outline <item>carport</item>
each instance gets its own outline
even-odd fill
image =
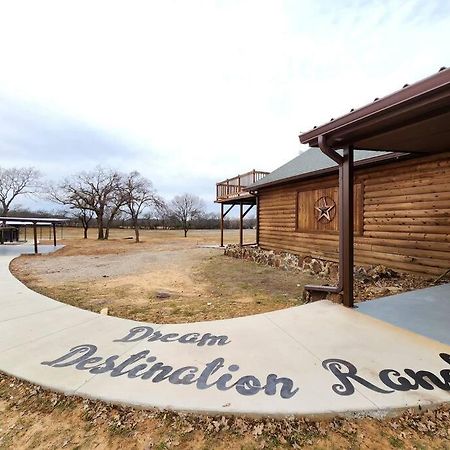
[[[42,218],[35,218],[13,217],[0,217],[0,222],[3,222],[6,226],[11,225],[25,226],[30,225],[32,226],[33,230],[34,254],[38,254],[38,249],[37,226],[48,226],[52,228],[53,245],[56,247],[57,243],[56,226],[61,226],[68,221],[67,219],[49,218],[44,217]]]
[[[448,151],[450,147],[450,68],[441,68],[438,73],[411,85],[405,84],[402,89],[382,98],[375,98],[373,102],[356,110],[352,109],[350,113],[326,123],[300,135],[300,142],[319,149],[339,165],[339,257],[339,282],[337,286],[307,286],[308,290],[342,293],[344,306],[353,307],[353,269],[354,265],[353,196],[354,183],[353,174],[353,149],[425,154]],[[337,152],[338,148],[344,150],[342,155]]]

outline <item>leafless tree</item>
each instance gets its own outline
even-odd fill
[[[57,186],[50,184],[46,187],[47,197],[54,202],[68,207],[71,212],[71,216],[79,220],[83,228],[83,234],[85,240],[88,236],[88,230],[94,216],[94,212],[90,210],[84,201],[77,195],[73,192],[66,189],[67,183],[69,183],[67,179],[61,186]]]
[[[7,216],[10,210],[11,204],[18,196],[22,195],[35,193],[38,189],[40,174],[37,170],[31,167],[25,168],[0,168],[0,204],[2,208],[1,216]]]
[[[114,170],[98,167],[92,171],[79,173],[65,180],[59,185],[57,190],[60,197],[61,203],[69,205],[78,205],[79,208],[92,211],[95,215],[98,229],[98,239],[107,239],[109,234],[109,227],[123,204],[123,200],[121,199],[122,175]]]
[[[92,210],[84,209],[79,209],[74,212],[74,216],[79,220],[82,225],[83,229],[83,235],[84,239],[88,239],[88,230],[92,221],[94,217],[94,213]]]
[[[197,219],[204,214],[205,206],[203,200],[197,196],[190,194],[186,193],[179,196],[175,196],[171,203],[171,211],[173,215],[184,231],[184,236],[187,237],[187,234],[191,226],[192,221]]]
[[[155,204],[153,209],[154,215],[154,216],[159,224],[163,229],[167,228],[169,225],[170,218],[171,214],[171,211],[169,205],[162,198],[158,198],[158,200]]]
[[[112,193],[110,200],[105,209],[105,230],[104,239],[109,239],[109,235],[110,229],[112,225],[115,220],[120,220],[122,215],[121,209],[125,204],[126,200],[126,196],[124,190],[124,183],[125,177],[120,174],[118,174],[119,177],[117,186]]]
[[[136,243],[140,243],[140,238],[138,222],[143,210],[149,206],[161,203],[156,194],[151,181],[142,176],[139,172],[133,171],[126,176],[123,181],[123,187],[122,191],[124,199],[124,205],[122,209],[126,214],[130,216],[135,233],[135,239]]]

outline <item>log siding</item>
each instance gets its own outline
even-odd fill
[[[450,152],[386,163],[368,168],[360,168],[355,171],[355,184],[360,185],[360,217],[355,219],[358,231],[355,235],[355,261],[356,265],[381,264],[403,271],[435,276],[439,275],[450,267]],[[329,187],[338,186],[338,174],[259,189],[259,244],[264,249],[282,251],[334,261],[338,262],[338,236],[335,226],[328,229],[302,230],[299,226],[299,192],[330,192]],[[310,214],[315,215],[309,204]],[[337,213],[333,222],[338,220]]]

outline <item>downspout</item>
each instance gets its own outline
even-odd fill
[[[338,278],[338,282],[337,286],[304,285],[307,291],[313,291],[335,293],[341,293],[343,290],[343,271],[344,261],[342,244],[343,244],[344,214],[340,213],[339,216],[339,257]],[[327,156],[336,162],[339,166],[339,204],[341,205],[343,197],[343,166],[344,158],[327,144],[323,135],[318,136],[318,144],[321,151]]]

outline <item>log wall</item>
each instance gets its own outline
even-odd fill
[[[361,231],[355,233],[355,263],[359,265],[380,264],[403,271],[429,275],[440,275],[450,267],[450,152],[393,162],[369,168],[356,169],[355,184],[360,185],[361,206],[355,219],[355,226]],[[259,232],[260,246],[264,249],[284,251],[338,262],[338,231],[335,225],[320,229],[311,229],[311,223],[315,221],[314,208],[307,204],[311,217],[299,219],[299,212],[303,209],[301,203],[307,192],[334,192],[331,187],[339,185],[337,174],[307,181],[295,182],[276,187],[261,189],[259,193]],[[301,226],[302,222],[308,225],[308,230]],[[332,222],[337,223],[337,213]]]

